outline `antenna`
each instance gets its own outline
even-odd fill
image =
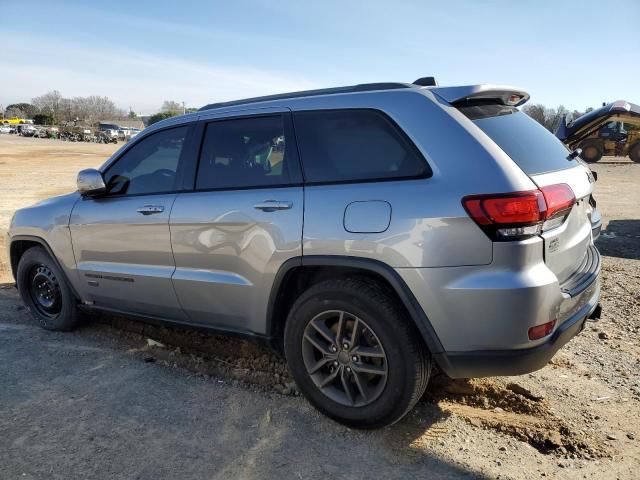
[[[436,81],[435,77],[430,76],[428,77],[422,77],[413,82],[414,85],[425,86],[438,86],[438,82]]]

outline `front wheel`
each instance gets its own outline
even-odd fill
[[[324,281],[307,290],[294,304],[287,320],[285,331],[285,354],[294,378],[301,391],[316,408],[331,418],[348,426],[360,428],[378,428],[397,422],[413,407],[426,389],[431,369],[431,360],[419,334],[397,302],[375,282],[358,278],[344,278]]]
[[[18,289],[24,303],[32,315],[42,327],[48,330],[63,331],[71,330],[80,322],[77,307],[77,301],[58,266],[42,247],[32,247],[23,254],[19,262],[16,275]]]

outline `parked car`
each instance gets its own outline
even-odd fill
[[[114,124],[99,124],[98,129],[103,135],[108,137],[117,141],[119,135],[119,131],[121,130],[119,126]]]
[[[129,141],[136,137],[141,131],[140,129],[134,128],[130,128],[129,131],[129,133],[127,137],[127,141]]]
[[[393,83],[369,84],[207,105],[202,111],[157,122],[120,149],[100,168],[80,171],[76,191],[15,212],[7,238],[12,270],[25,305],[46,330],[70,330],[78,324],[81,311],[99,311],[262,339],[283,351],[298,387],[314,406],[331,418],[353,427],[374,428],[397,422],[414,406],[425,390],[434,365],[452,378],[523,374],[541,368],[568,341],[599,315],[600,255],[593,243],[601,224],[592,195],[595,180],[586,166],[549,132],[518,109],[530,96],[518,88],[486,85],[439,87],[427,78],[413,84]]]
[[[5,134],[11,133],[11,127],[10,127],[7,125],[0,125],[0,133]]]
[[[34,136],[36,132],[36,128],[32,125],[23,125],[20,130],[20,134],[25,137],[30,137]]]

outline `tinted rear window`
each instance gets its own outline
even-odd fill
[[[299,112],[294,114],[295,128],[307,182],[344,182],[417,177],[427,176],[432,173],[423,157],[399,128],[383,114],[374,110],[351,109]]]
[[[298,159],[294,152],[295,145],[285,133],[285,124],[283,116],[278,114],[273,116],[252,117],[215,121],[208,124],[205,132],[197,175],[196,189],[250,188],[292,184],[297,182],[299,174],[297,167]]]
[[[568,161],[567,156],[570,152],[561,141],[541,125],[524,113],[513,107],[508,107],[500,105],[472,105],[459,107],[459,109],[490,137],[525,173],[531,175],[569,168],[575,165],[575,161]]]

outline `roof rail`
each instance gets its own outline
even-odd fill
[[[382,83],[377,83],[359,84],[351,86],[338,87],[303,91],[265,96],[232,101],[208,104],[198,110],[202,111],[219,108],[235,106],[253,103],[287,99],[317,96],[322,95],[362,92],[381,90],[386,90],[410,88],[410,84],[395,82],[384,82]]]

